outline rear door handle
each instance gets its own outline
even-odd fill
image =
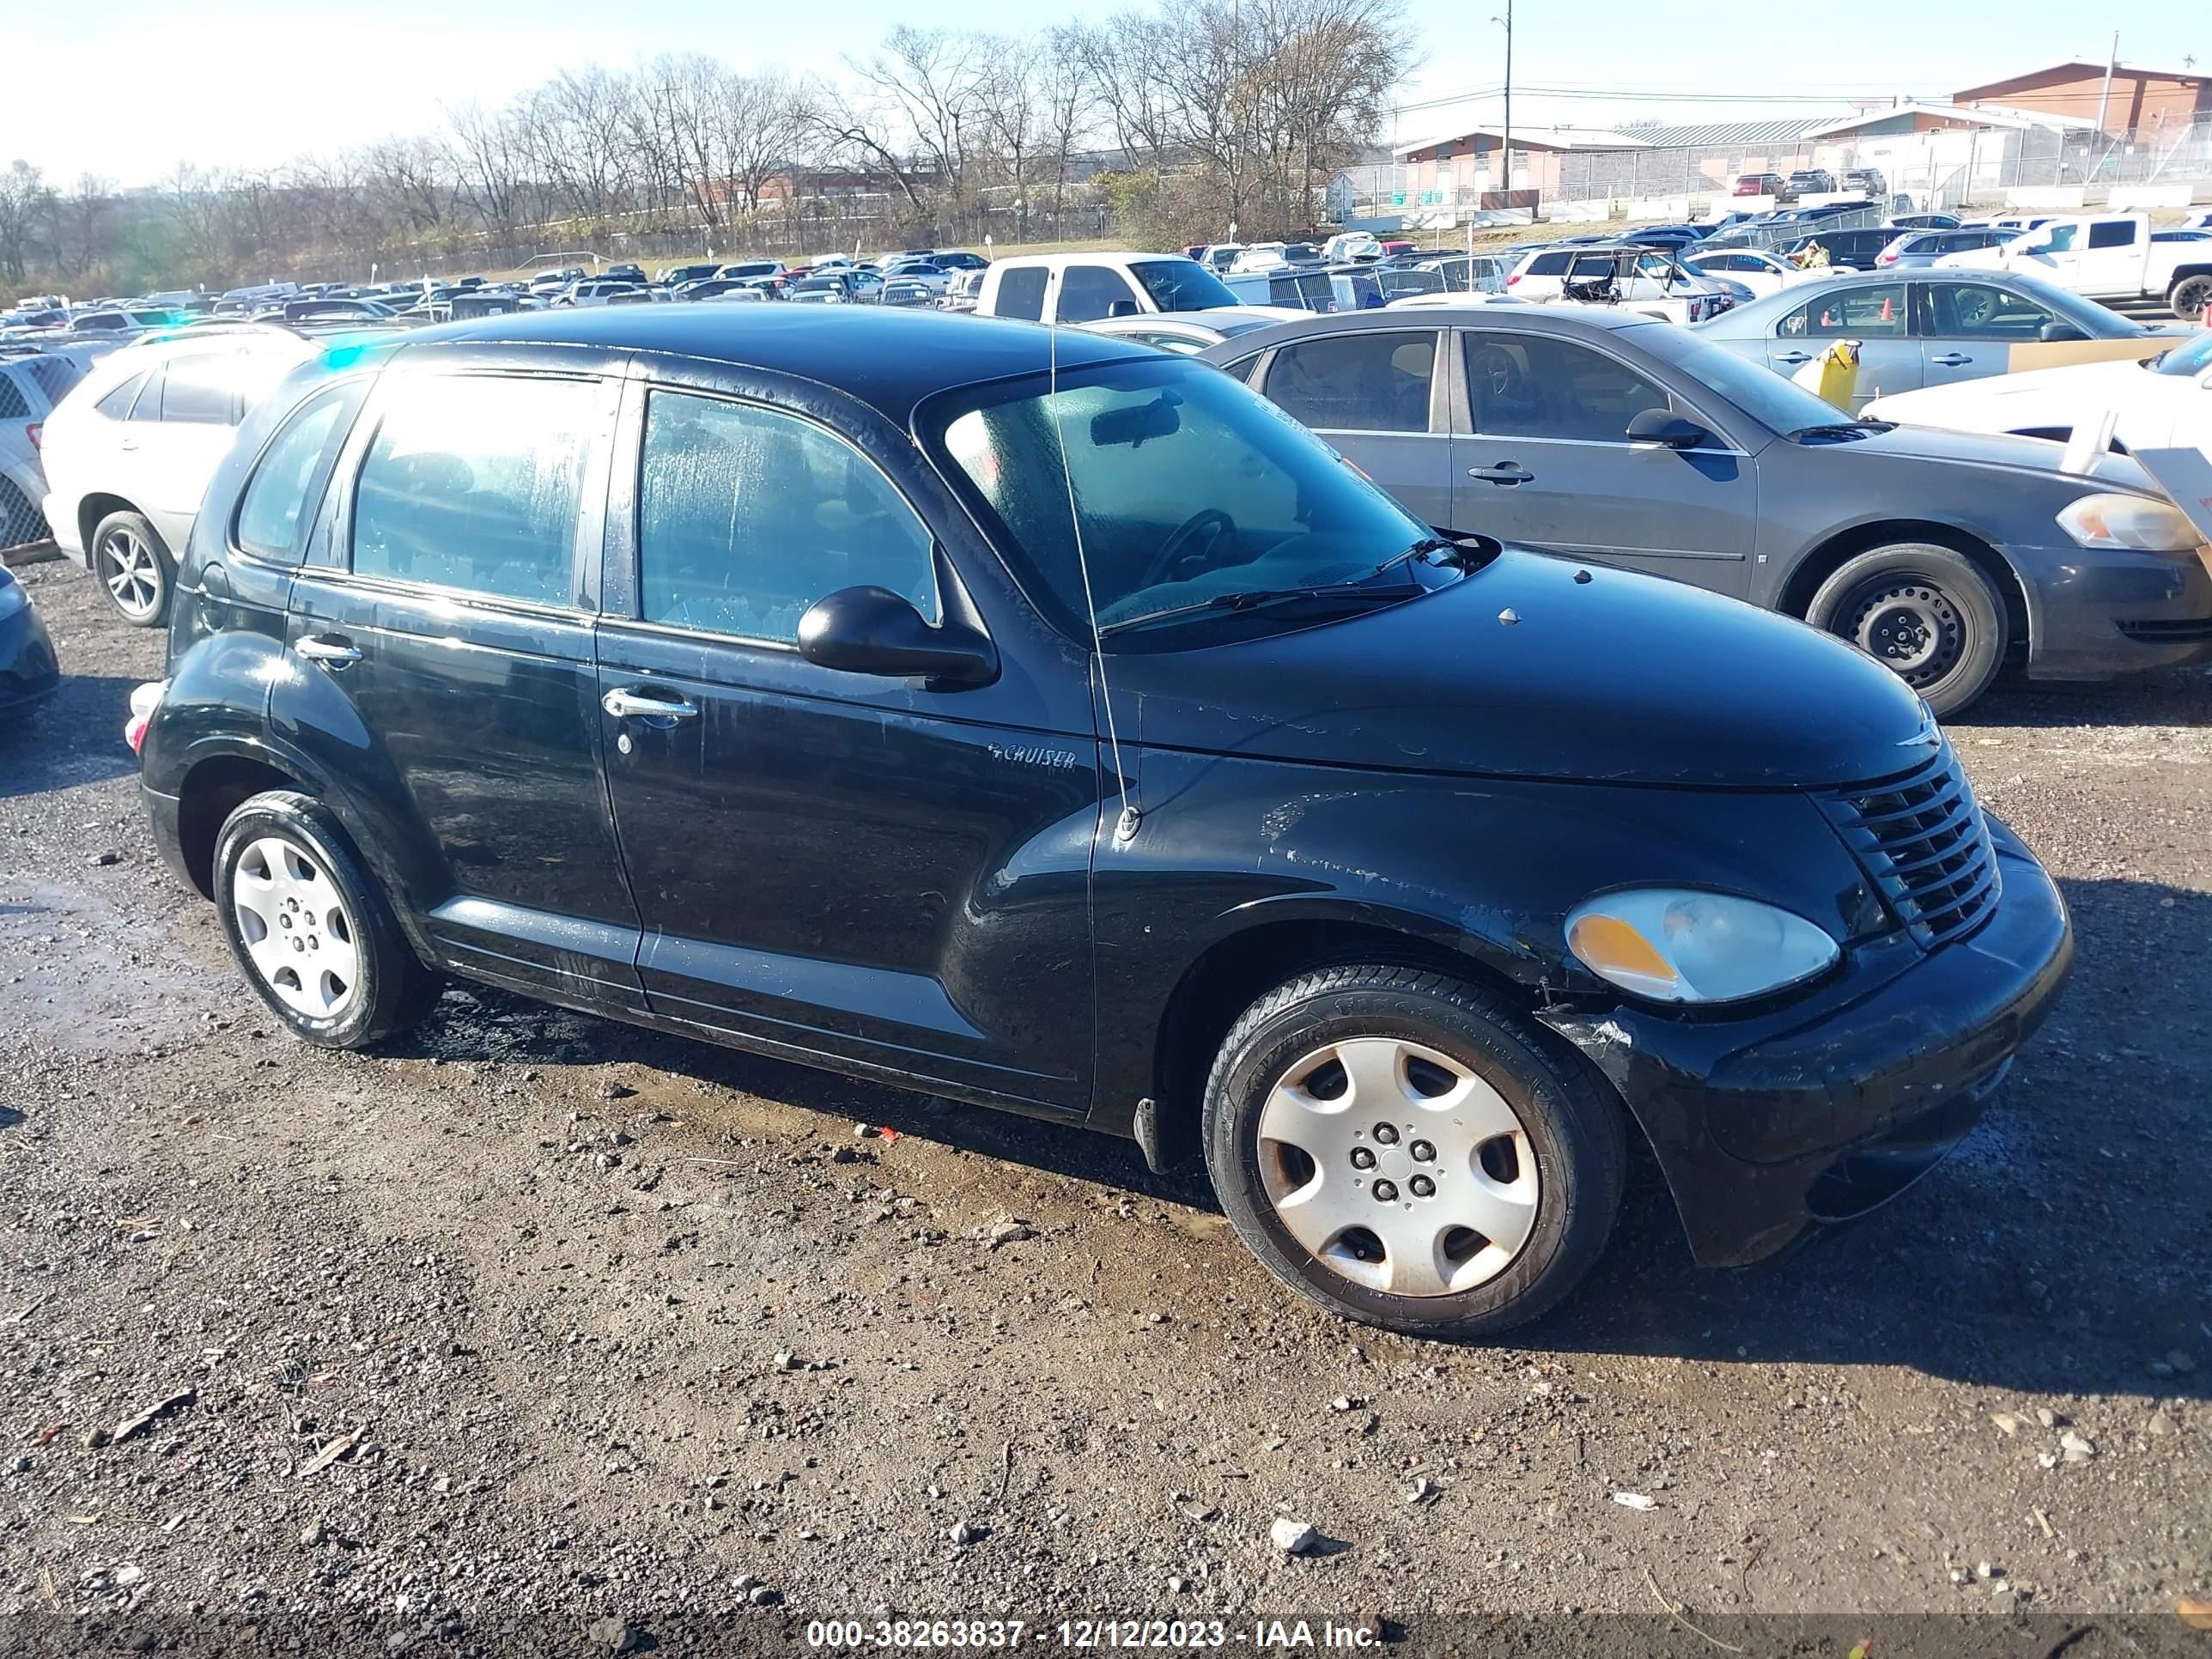
[[[633,690],[617,689],[606,692],[601,701],[605,713],[617,718],[682,720],[696,717],[699,711],[696,705],[679,697],[658,696]]]
[[[1970,356],[1952,352],[1934,357],[1930,361],[1935,365],[1947,367],[1957,367],[1971,363],[1973,360]]]
[[[1775,361],[1780,363],[1792,365],[1801,365],[1812,360],[1811,355],[1799,351],[1794,351],[1779,355]]]
[[[1532,481],[1534,475],[1515,462],[1504,461],[1492,465],[1470,468],[1468,474],[1472,478],[1507,486],[1515,486]]]
[[[303,659],[334,668],[339,668],[360,661],[363,653],[342,635],[306,636],[295,642],[295,651]]]

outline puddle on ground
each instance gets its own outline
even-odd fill
[[[95,896],[15,873],[0,873],[0,1002],[5,1002],[9,1028],[79,1052],[142,1048],[148,1041],[193,1034],[203,1029],[204,1013],[228,1002],[237,988],[227,956],[212,967],[180,950],[169,924],[137,916]]]

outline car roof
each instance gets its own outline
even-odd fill
[[[441,325],[411,335],[403,349],[403,361],[447,349],[503,345],[565,346],[662,354],[809,380],[839,389],[904,427],[917,403],[945,389],[1046,370],[1054,360],[1053,331],[1040,324],[902,308],[795,307],[720,307],[658,306],[521,313]],[[1058,329],[1057,362],[1071,368],[1149,355],[1149,349],[1077,328]]]
[[[1200,355],[1208,362],[1227,362],[1251,352],[1311,337],[1370,331],[1400,332],[1461,325],[1493,330],[1598,337],[1638,328],[1672,326],[1642,313],[1620,313],[1608,310],[1538,305],[1485,304],[1455,305],[1441,304],[1401,310],[1382,309],[1319,313],[1267,329],[1240,333]]]

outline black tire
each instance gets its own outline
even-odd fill
[[[1966,554],[1930,543],[1899,543],[1877,547],[1850,558],[1820,585],[1808,609],[1806,621],[1856,645],[1899,674],[1940,718],[1960,713],[1982,696],[2002,668],[2008,642],[2005,603],[1986,574]]]
[[[1414,1335],[1490,1336],[1535,1319],[1570,1292],[1601,1256],[1620,1207],[1627,1153],[1622,1110],[1601,1079],[1499,995],[1433,971],[1373,964],[1318,969],[1273,989],[1248,1009],[1224,1037],[1206,1087],[1203,1122],[1206,1163],[1219,1200],[1239,1236],[1267,1270],[1295,1291],[1347,1319]],[[1469,1288],[1410,1296],[1357,1282],[1301,1244],[1282,1219],[1262,1171],[1261,1115],[1276,1085],[1318,1048],[1355,1037],[1401,1038],[1446,1057],[1496,1091],[1517,1118],[1535,1164],[1534,1216],[1523,1241],[1500,1271]]]
[[[166,625],[174,589],[176,572],[175,559],[149,520],[136,511],[118,510],[99,521],[87,550],[90,568],[117,613],[133,626],[153,628]]]
[[[269,1007],[298,1036],[319,1047],[362,1048],[419,1023],[441,991],[441,981],[418,959],[393,916],[388,903],[331,811],[307,794],[280,790],[258,793],[241,803],[225,821],[216,842],[212,882],[223,931],[247,981]],[[273,839],[290,842],[310,855],[344,905],[356,969],[348,981],[351,994],[328,1015],[315,1016],[289,1002],[256,961],[238,897],[240,866],[256,847]]]
[[[2173,285],[2167,295],[2168,307],[2179,320],[2198,324],[2212,322],[2212,275],[2197,274],[2183,277]]]

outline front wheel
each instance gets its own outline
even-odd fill
[[[219,835],[215,858],[215,890],[225,934],[247,980],[270,1008],[295,1035],[320,1047],[362,1048],[416,1024],[437,996],[439,982],[414,954],[382,895],[331,812],[311,797],[291,791],[269,791],[248,798],[230,814]]]
[[[1224,1038],[1206,1089],[1204,1131],[1208,1169],[1228,1218],[1265,1267],[1296,1291],[1344,1317],[1411,1334],[1486,1335],[1534,1320],[1573,1288],[1601,1255],[1620,1206],[1626,1154],[1620,1111],[1573,1054],[1553,1055],[1549,1040],[1501,997],[1434,972],[1367,964],[1315,970],[1277,988],[1250,1007]]]
[[[1870,550],[1849,560],[1821,584],[1808,608],[1807,622],[1853,643],[1901,677],[1941,718],[1966,709],[1985,691],[2002,665],[2008,641],[2005,605],[1990,580],[1967,556],[1950,548],[1933,544],[1895,544]]]
[[[2212,322],[2212,275],[2197,274],[2182,278],[2170,290],[2167,298],[2168,308],[2182,321],[2199,324]]]

